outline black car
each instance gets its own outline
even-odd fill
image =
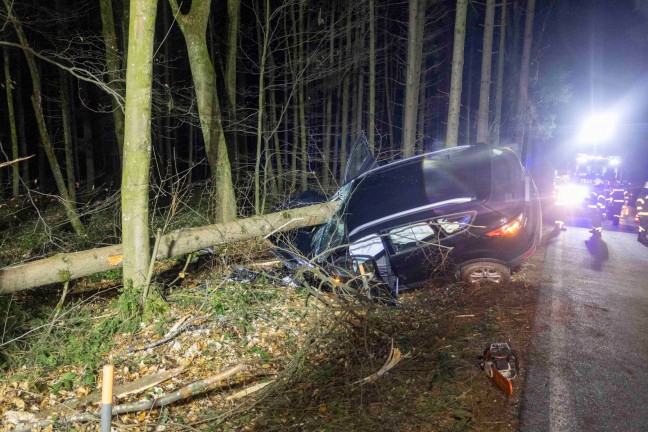
[[[379,168],[362,136],[355,145],[349,158],[344,185],[332,199],[339,201],[339,209],[331,219],[312,233],[310,244],[294,254],[283,249],[279,254],[290,266],[296,263],[322,266],[332,274],[348,278],[369,272],[388,286],[396,294],[401,289],[414,287],[433,277],[449,273],[469,283],[482,281],[505,282],[510,278],[510,269],[518,266],[536,250],[541,234],[541,208],[536,186],[514,152],[505,148],[494,148],[483,144],[455,147],[395,161]]]

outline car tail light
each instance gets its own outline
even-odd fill
[[[496,236],[512,237],[518,234],[522,226],[522,213],[518,217],[508,222],[496,229],[485,234],[489,237]]]

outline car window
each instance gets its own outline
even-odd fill
[[[524,199],[524,177],[522,168],[517,159],[508,154],[494,148],[494,154],[492,160],[492,180],[491,201],[502,201],[506,202],[517,201]]]
[[[388,231],[388,236],[396,252],[398,252],[419,245],[421,242],[428,241],[435,237],[436,232],[433,227],[427,222],[420,223],[396,228]]]
[[[454,154],[428,154],[423,161],[423,171],[425,190],[429,202],[437,202],[460,198],[470,198],[476,200],[488,199],[491,191],[491,166],[489,154],[477,149],[469,148],[462,152]]]

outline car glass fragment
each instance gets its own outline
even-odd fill
[[[343,181],[344,185],[362,174],[374,168],[379,167],[369,147],[367,138],[363,130],[350,151],[346,167],[345,175]]]

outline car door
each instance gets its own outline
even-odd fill
[[[362,132],[351,149],[347,163],[343,183],[345,184],[364,173],[379,166],[369,148],[368,142],[365,133]]]
[[[383,235],[389,246],[389,261],[392,271],[405,286],[411,287],[429,278],[443,261],[443,250],[439,245],[439,230],[431,221],[424,220],[414,223],[386,230]]]

